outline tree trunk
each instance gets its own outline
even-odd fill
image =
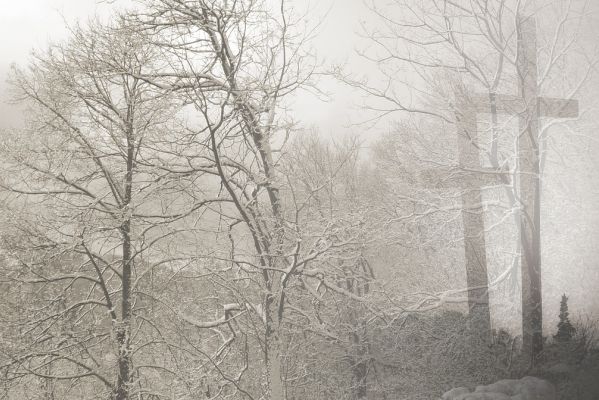
[[[268,399],[273,400],[283,400],[286,398],[286,394],[282,376],[281,347],[280,339],[277,333],[271,333],[267,339],[267,355],[266,359]]]
[[[122,231],[123,237],[122,299],[121,304],[122,319],[116,328],[116,337],[118,348],[118,375],[117,384],[115,392],[115,400],[129,400],[130,368],[131,361],[130,342],[131,294],[131,259],[130,226],[130,222],[126,221],[123,225]]]
[[[117,328],[116,336],[118,348],[118,375],[117,384],[115,392],[115,400],[126,400],[130,399],[131,367],[130,334],[131,320],[131,291],[132,269],[131,218],[130,207],[132,199],[133,172],[135,153],[135,148],[133,134],[133,116],[131,108],[127,116],[128,127],[127,138],[127,161],[124,188],[123,204],[122,208],[123,216],[123,222],[121,226],[122,244],[122,288],[121,311],[121,322]]]
[[[286,392],[283,380],[283,368],[281,360],[282,350],[282,342],[280,334],[280,326],[282,314],[282,304],[283,298],[274,296],[273,297],[272,292],[266,297],[265,318],[266,325],[265,336],[265,357],[267,388],[267,399],[272,400],[284,400],[286,397]],[[275,279],[275,282],[280,282],[280,280]]]
[[[366,356],[368,352],[367,344],[365,341],[365,329],[363,329],[359,332],[355,332],[351,334],[351,342],[353,346],[354,356],[352,359],[352,364],[351,368],[352,372],[352,385],[351,390],[352,394],[351,398],[354,400],[361,400],[366,399],[367,391],[367,383],[368,367],[366,359]],[[364,328],[363,324],[360,325]]]

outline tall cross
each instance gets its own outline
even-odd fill
[[[467,96],[457,94],[456,119],[457,124],[459,165],[446,171],[442,171],[438,169],[425,171],[420,174],[420,178],[431,189],[460,189],[462,204],[461,213],[463,224],[464,245],[469,314],[471,326],[487,340],[490,340],[491,324],[489,307],[488,276],[486,253],[484,211],[482,200],[482,187],[503,184],[509,180],[508,174],[504,171],[482,167],[480,161],[476,114],[476,106]]]
[[[518,18],[518,61],[517,65],[519,84],[519,96],[497,95],[492,105],[487,95],[473,95],[477,113],[489,113],[493,110],[498,113],[518,115],[519,121],[518,152],[520,197],[520,239],[522,247],[521,261],[523,349],[533,361],[543,348],[542,325],[542,284],[541,261],[540,220],[541,188],[540,171],[539,117],[573,118],[578,116],[578,101],[572,100],[540,97],[538,92],[537,45],[535,20],[531,18]]]

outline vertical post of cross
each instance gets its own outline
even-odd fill
[[[542,330],[542,299],[540,221],[541,181],[540,176],[539,115],[539,96],[537,84],[537,60],[536,25],[534,19],[519,16],[518,21],[518,60],[517,64],[520,95],[524,104],[524,110],[520,117],[518,145],[519,181],[519,195],[522,206],[520,208],[520,238],[522,247],[521,262],[523,348],[533,363],[535,358],[542,350],[543,345]]]
[[[473,184],[466,181],[461,193],[465,259],[468,290],[468,296],[469,316],[473,330],[487,340],[490,339],[491,324],[489,307],[488,278],[486,254],[484,212],[482,190],[484,183],[480,181]],[[478,170],[482,169],[480,161],[477,124],[477,112],[470,99],[463,95],[458,95],[456,99],[457,106],[456,117],[458,136],[458,154],[460,166],[467,169]]]

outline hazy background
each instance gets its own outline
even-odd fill
[[[553,331],[558,313],[560,296],[564,292],[570,296],[570,308],[573,313],[596,313],[599,308],[599,182],[598,172],[599,135],[595,109],[589,109],[584,97],[590,98],[599,86],[595,82],[581,99],[581,108],[587,111],[581,122],[580,140],[568,135],[567,131],[557,129],[550,145],[543,194],[543,251],[545,315],[545,328]],[[18,109],[6,104],[7,94],[6,76],[11,62],[25,66],[32,48],[45,49],[47,41],[63,39],[69,35],[65,24],[96,14],[105,17],[115,5],[91,0],[28,0],[12,1],[2,0],[0,4],[0,34],[2,38],[0,49],[0,128],[7,128],[20,120]],[[315,25],[322,20],[313,43],[316,54],[326,63],[346,64],[361,74],[368,74],[368,66],[353,51],[362,41],[359,34],[361,23],[369,23],[368,10],[361,0],[323,0],[310,2],[295,0],[294,5],[300,14],[309,9],[309,23]],[[365,146],[390,127],[381,124],[370,130],[350,124],[361,119],[356,107],[361,99],[356,93],[325,77],[320,88],[332,94],[326,102],[306,93],[301,94],[292,105],[301,123],[308,128],[317,126],[323,135],[337,137],[346,134],[357,134],[364,140]],[[519,315],[512,313],[498,323],[518,325]],[[587,40],[594,43],[599,38],[596,27],[588,32]],[[512,304],[517,306],[520,298],[511,298]],[[490,265],[490,269],[502,269],[502,265]],[[129,2],[120,0],[119,6]]]

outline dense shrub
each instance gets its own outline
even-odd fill
[[[598,334],[599,326],[598,320],[588,319],[576,321],[572,326],[573,336],[565,342],[563,336],[555,335],[553,341],[547,343],[535,369],[531,372],[552,382],[557,386],[560,400],[594,400],[599,399],[599,350]]]
[[[379,387],[380,395],[387,394],[387,398],[402,399],[432,399],[450,388],[462,386],[472,387],[481,384],[518,375],[521,369],[521,364],[518,356],[520,341],[503,330],[486,335],[473,331],[468,316],[456,311],[441,310],[428,314],[411,315],[394,326],[372,339],[376,350],[372,353],[375,363],[379,365],[378,380],[382,385],[373,383],[372,387]]]

